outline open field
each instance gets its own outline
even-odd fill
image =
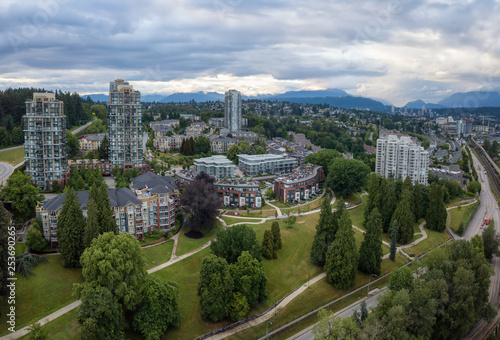
[[[77,338],[77,335],[80,331],[80,325],[76,318],[76,309],[69,312],[41,327],[46,331],[49,336],[48,338],[51,340],[62,340],[71,339]],[[25,340],[29,339],[29,334],[19,339]]]
[[[38,320],[76,300],[72,295],[73,283],[81,283],[83,280],[80,269],[63,268],[61,262],[59,255],[49,255],[47,263],[41,263],[33,269],[34,274],[27,279],[17,274],[16,289],[16,328],[18,329],[29,324],[33,320]],[[9,305],[4,302],[2,315],[0,317],[0,324],[5,325],[6,319],[6,309]],[[6,329],[2,326],[2,334],[8,333]]]
[[[15,149],[4,151],[0,150],[0,162],[4,162],[8,163],[12,165],[16,165],[24,160],[25,151],[23,147]]]

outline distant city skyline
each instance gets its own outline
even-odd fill
[[[500,4],[494,1],[464,0],[419,1],[399,0],[386,2],[372,1],[300,1],[184,0],[169,2],[113,2],[53,0],[45,2],[4,0],[0,5],[2,23],[0,43],[0,88],[17,87],[38,87],[89,94],[106,92],[109,79],[125,78],[144,95],[203,91],[223,93],[233,87],[247,95],[272,94],[295,90],[341,89],[353,95],[386,100],[398,106],[419,98],[427,102],[437,102],[453,93],[480,90],[496,90],[500,88],[500,46],[497,42],[500,26],[495,24],[500,13]]]

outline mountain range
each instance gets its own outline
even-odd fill
[[[263,94],[255,96],[250,96],[242,95],[242,99],[246,100],[251,99],[278,101],[286,101],[298,103],[321,104],[328,104],[333,107],[365,109],[380,111],[389,111],[390,105],[387,101],[353,96],[342,90],[338,89],[322,90],[289,91],[279,94]],[[419,99],[414,101],[408,102],[405,106],[411,109],[421,109],[425,104],[425,108],[430,109],[467,107],[500,107],[500,93],[495,91],[471,91],[473,92],[456,93],[436,103],[427,103]],[[193,100],[197,102],[218,101],[224,101],[224,94],[213,92],[205,92],[202,91],[194,93],[175,93],[170,95],[154,94],[141,96],[141,101],[146,102],[177,103],[188,102]],[[104,102],[108,101],[108,96],[103,94],[91,94],[83,97],[89,96],[92,100]]]

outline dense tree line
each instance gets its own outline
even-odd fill
[[[497,141],[493,141],[493,143],[492,143],[487,139],[486,139],[483,144],[482,146],[485,151],[486,152],[487,152],[490,157],[495,158],[493,157],[498,157],[499,148],[499,144]]]
[[[29,180],[29,177],[26,173],[16,170],[7,180],[6,184],[0,193],[0,197],[3,202],[10,202],[10,208],[17,222],[22,222],[34,216],[37,203],[44,200],[44,196],[40,193],[41,189],[32,184]]]
[[[191,137],[182,141],[180,148],[180,153],[185,156],[199,155],[203,155],[207,156],[211,154],[211,146],[210,141],[207,137],[203,136],[199,136],[195,138]]]
[[[257,143],[251,144],[246,141],[242,141],[238,143],[231,146],[228,150],[227,154],[227,158],[232,161],[236,164],[238,164],[238,159],[237,154],[247,154],[251,155],[260,154],[265,154],[266,152],[265,144],[259,143],[258,145]]]

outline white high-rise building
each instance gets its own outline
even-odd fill
[[[384,138],[377,139],[376,162],[376,173],[385,178],[392,177],[396,179],[400,178],[404,180],[408,175],[414,184],[416,183],[427,184],[428,165],[429,155],[427,151],[422,147],[417,145],[410,137],[404,136],[399,138],[395,135],[389,135]]]
[[[241,92],[234,90],[230,90],[225,93],[225,108],[224,127],[232,131],[240,131],[242,126],[242,117],[241,110],[242,112],[241,99]]]

